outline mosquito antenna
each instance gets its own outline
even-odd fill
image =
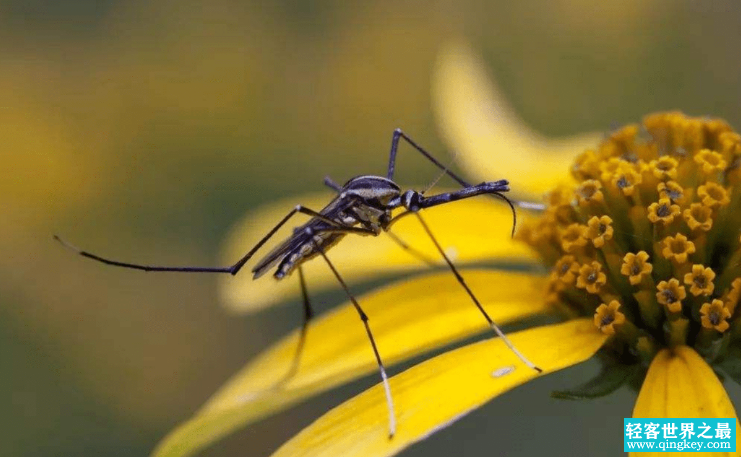
[[[456,161],[457,156],[457,152],[453,151],[451,160],[440,170],[442,170],[432,182],[418,194],[423,195],[435,186],[440,180],[444,176],[450,172],[451,165]],[[512,200],[511,200],[501,193],[495,192],[494,195],[504,200],[509,206],[513,215],[513,224],[511,232],[511,236],[514,237],[517,223],[517,219],[516,210]],[[517,205],[524,208],[533,209],[544,209],[544,205],[535,203],[517,201]]]
[[[432,182],[423,190],[419,192],[420,195],[424,195],[428,191],[434,187],[440,180],[444,176],[450,171],[451,165],[455,162],[457,154],[454,150],[450,161],[442,170]]]
[[[453,156],[451,160],[442,170],[434,180],[423,190],[418,193],[423,195],[437,184],[442,177],[448,174],[450,167],[455,161],[457,153],[453,152]],[[517,219],[516,210],[512,200],[500,193],[496,192],[492,194],[504,200],[508,204],[512,211],[513,217],[513,224],[511,233],[511,237],[514,237],[517,223]],[[532,202],[516,201],[517,205],[523,208],[541,210],[545,208],[544,204],[530,203]]]

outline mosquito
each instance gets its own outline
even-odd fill
[[[487,313],[450,258],[445,252],[420,214],[421,210],[481,195],[489,195],[503,199],[511,208],[513,215],[513,233],[516,222],[515,206],[503,193],[510,191],[508,181],[504,179],[472,185],[450,170],[414,141],[400,129],[396,129],[393,133],[386,176],[366,175],[354,177],[341,186],[328,177],[323,182],[338,194],[319,212],[299,204],[290,210],[256,245],[233,265],[225,267],[163,266],[144,265],[113,260],[79,249],[55,235],[55,239],[79,255],[109,265],[146,271],[160,271],[198,273],[221,273],[236,275],[276,232],[294,216],[300,213],[310,217],[309,221],[295,229],[289,237],[262,258],[252,269],[253,279],[257,279],[275,267],[273,277],[280,281],[297,270],[303,299],[303,322],[293,363],[285,379],[289,378],[296,372],[308,325],[314,314],[311,305],[302,265],[313,258],[321,257],[328,266],[357,312],[363,324],[372,348],[384,388],[389,417],[389,439],[396,434],[396,416],[387,374],[369,323],[369,318],[326,253],[347,235],[377,236],[385,232],[404,249],[430,263],[427,259],[389,231],[395,222],[409,215],[414,215],[457,280],[493,330],[526,365],[540,373],[540,369],[519,352]],[[399,185],[393,181],[398,147],[401,138],[439,169],[462,186],[461,190],[428,196],[414,190],[402,191]],[[391,212],[400,208],[404,210],[395,216]]]

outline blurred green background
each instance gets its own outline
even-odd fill
[[[92,251],[121,259],[168,264],[218,264],[220,244],[233,224],[249,210],[280,197],[320,190],[326,173],[342,181],[357,173],[384,173],[392,128],[399,126],[443,157],[430,106],[430,78],[439,46],[454,36],[465,36],[483,56],[502,89],[525,120],[546,134],[565,135],[636,120],[650,111],[679,108],[691,114],[712,114],[741,128],[741,7],[736,2],[559,0],[526,2],[488,1],[276,1],[8,0],[0,2],[0,132],[3,170],[0,182],[0,393],[0,456],[145,456],[165,433],[187,417],[248,359],[299,323],[301,312],[296,302],[250,317],[228,315],[218,304],[215,277],[146,274],[103,267],[76,257],[52,242],[55,232]],[[622,419],[630,414],[634,395],[626,390],[592,403],[550,401],[548,391],[571,386],[597,368],[588,364],[532,384],[495,401],[404,455],[529,455],[547,448],[550,455],[615,455],[621,444]],[[208,456],[266,455],[326,409],[375,382],[375,375],[254,425],[203,452]],[[411,176],[425,165],[410,155],[401,162],[400,182],[423,182]],[[728,386],[733,399],[741,398],[737,386]],[[339,303],[341,294],[325,301]]]

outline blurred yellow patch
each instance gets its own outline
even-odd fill
[[[159,457],[188,455],[239,427],[283,409],[303,399],[376,370],[376,364],[371,347],[359,317],[350,302],[313,321],[309,327],[299,367],[295,375],[280,385],[290,367],[296,350],[299,332],[295,331],[273,346],[239,373],[216,394],[194,418],[182,425],[165,438],[153,455]],[[370,318],[370,325],[385,364],[390,365],[489,329],[484,319],[450,272],[440,272],[409,281],[399,282],[359,298],[359,302]],[[502,324],[546,311],[546,306],[539,296],[545,285],[545,278],[519,273],[506,273],[499,271],[474,270],[461,273],[492,318]],[[540,348],[518,346],[524,353],[530,355],[527,348],[532,348],[532,355],[539,355]],[[536,360],[549,361],[547,356]],[[385,420],[387,414],[382,414],[380,420]]]
[[[596,133],[588,133],[566,138],[556,139],[547,138],[534,131],[517,116],[487,75],[482,63],[463,42],[452,42],[441,51],[433,78],[432,91],[433,106],[443,138],[457,155],[461,165],[469,175],[488,180],[497,179],[509,179],[515,194],[532,196],[544,193],[559,184],[569,180],[568,170],[576,153],[599,143],[600,135]]]
[[[393,439],[389,440],[385,400],[382,385],[377,385],[327,413],[288,442],[275,453],[273,457],[294,456],[390,456],[446,426],[495,397],[538,376],[535,371],[526,367],[500,339],[492,339],[466,346],[433,358],[391,378],[390,383],[397,410],[398,430]],[[509,335],[513,343],[547,373],[557,371],[589,359],[608,338],[596,330],[588,319],[580,319],[561,324],[531,329]]]
[[[452,203],[425,211],[421,213],[445,250],[456,264],[461,265],[469,262],[499,260],[537,261],[533,251],[524,244],[511,242],[512,212],[504,202],[483,196],[478,198]],[[326,253],[349,284],[370,280],[396,272],[429,268],[423,261],[401,248],[386,233],[377,237],[349,235]],[[254,281],[249,270],[261,256],[266,254],[295,228],[308,220],[308,216],[298,215],[291,220],[247,265],[239,275],[220,278],[220,290],[223,301],[227,307],[239,312],[253,312],[299,296],[300,288],[297,278],[287,278],[278,282],[267,276]],[[224,248],[223,263],[230,264],[239,259],[298,203],[320,211],[334,196],[329,192],[319,194],[305,195],[272,203],[249,214],[232,229]],[[392,232],[412,247],[421,252],[434,263],[444,266],[444,262],[416,218],[408,216],[392,226]],[[317,258],[303,264],[310,294],[334,287],[340,287],[323,259]]]

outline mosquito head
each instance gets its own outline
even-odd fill
[[[408,190],[401,195],[401,205],[408,210],[414,212],[418,211],[420,208],[420,201],[422,197],[419,192],[412,190]]]
[[[349,180],[342,188],[340,194],[342,198],[350,197],[354,197],[369,205],[379,208],[384,209],[388,207],[390,201],[400,196],[400,189],[398,185],[385,177],[368,175],[355,177]]]

